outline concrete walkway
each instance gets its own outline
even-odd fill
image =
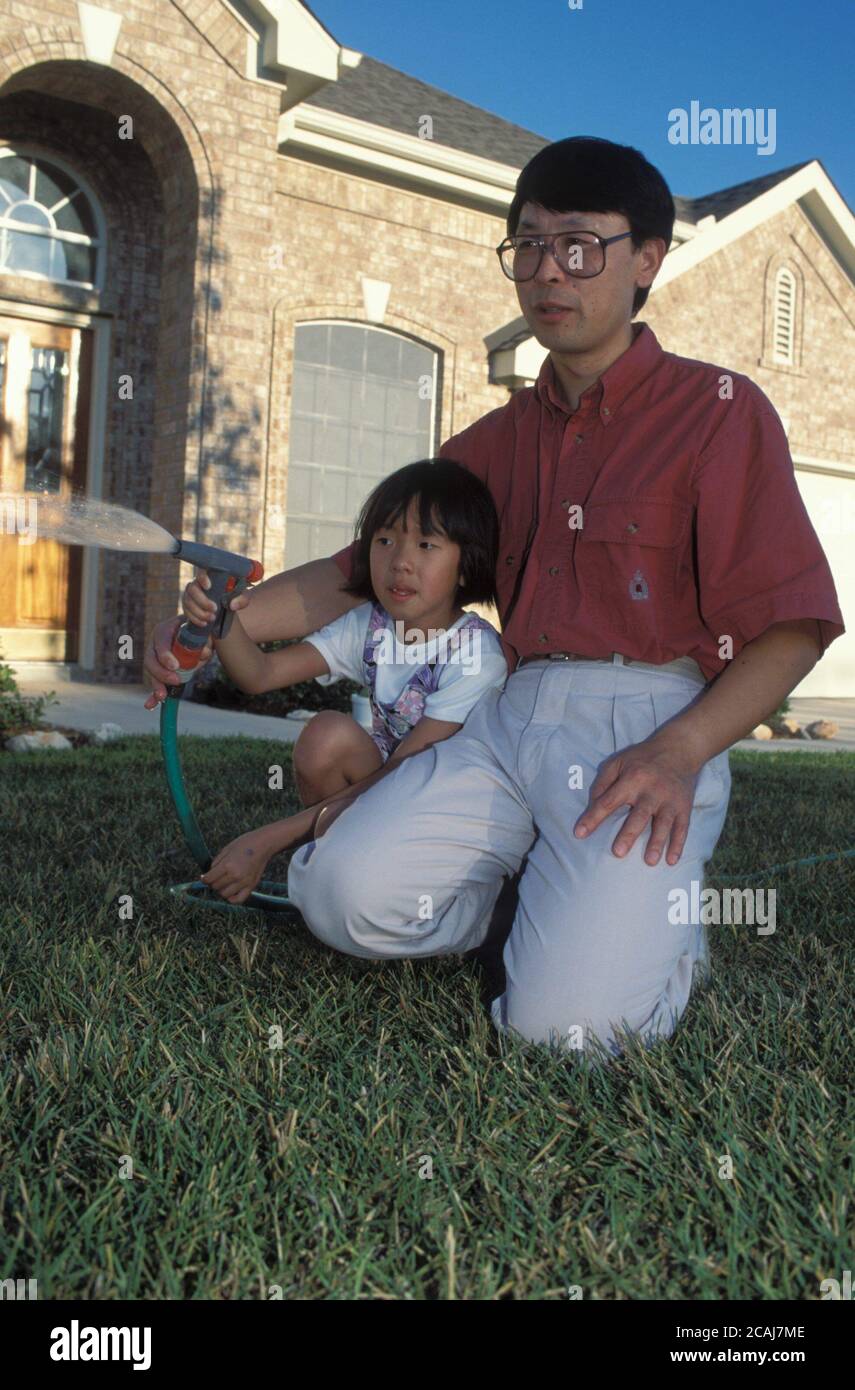
[[[70,668],[61,664],[19,662],[12,664],[20,692],[31,695],[54,691],[60,704],[48,706],[43,717],[47,722],[83,730],[94,730],[103,722],[117,723],[128,734],[157,734],[159,730],[159,710],[146,710],[143,704],[150,691],[143,685],[98,685],[72,678]],[[304,726],[303,721],[221,709],[187,700],[182,705],[179,718],[180,733],[207,736],[244,736],[294,742]],[[842,750],[855,752],[855,699],[792,699],[790,713],[803,726],[817,719],[831,719],[839,725],[839,735],[833,740],[776,739],[766,742],[742,739],[733,747],[763,752],[796,751],[823,752]]]
[[[143,706],[151,691],[143,685],[102,685],[71,679],[68,666],[20,662],[12,665],[20,692],[31,696],[54,692],[59,702],[46,707],[42,718],[48,723],[80,730],[95,730],[104,722],[116,723],[128,734],[159,734],[160,709],[148,710]],[[184,699],[179,714],[179,733],[206,736],[244,736],[294,742],[304,726],[304,721],[221,709]]]

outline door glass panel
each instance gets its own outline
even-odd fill
[[[54,165],[39,161],[34,164],[36,173],[34,199],[47,207],[52,207],[76,191],[77,186],[74,180]]]
[[[54,244],[52,238],[24,232],[2,228],[0,232],[0,269],[5,271],[31,273],[51,278]]]
[[[14,212],[14,220],[19,223],[50,230],[52,226],[51,218],[46,210],[35,203],[23,201],[16,205]]]
[[[31,165],[29,160],[18,156],[10,155],[2,160],[2,177],[0,177],[0,191],[9,202],[17,202],[22,192],[29,195],[31,178]]]
[[[97,276],[97,225],[93,206],[74,177],[45,160],[15,154],[10,148],[0,146],[0,269],[14,273],[70,283],[95,284]]]
[[[28,397],[25,490],[58,493],[61,486],[63,421],[67,379],[69,374],[68,353],[64,350],[34,347],[31,356],[31,370]]]
[[[70,196],[52,209],[55,225],[58,230],[71,232],[95,238],[97,231],[95,221],[89,204],[79,192]]]
[[[86,283],[94,283],[95,269],[95,248],[86,244],[62,241],[54,237],[0,227],[0,269],[10,272],[34,274],[53,280]]]
[[[88,283],[94,283],[95,275],[95,250],[90,246],[82,244],[55,241],[54,246],[54,258],[51,268],[51,278]]]

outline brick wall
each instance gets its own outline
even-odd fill
[[[855,289],[800,208],[792,205],[651,295],[640,317],[649,323],[663,347],[681,355],[710,361],[748,375],[765,392],[780,415],[786,417],[791,452],[850,464],[855,456],[855,431],[851,410],[851,378],[855,315]],[[781,264],[791,268],[798,283],[796,331],[797,359],[792,367],[772,364],[772,346],[774,273]]]
[[[35,141],[63,155],[93,187],[102,203],[109,229],[107,276],[103,292],[94,296],[0,276],[0,293],[32,304],[49,303],[108,314],[113,328],[103,496],[147,513],[176,533],[252,552],[259,543],[267,416],[266,388],[272,301],[263,249],[271,242],[279,92],[245,77],[246,28],[219,0],[128,0],[111,66],[86,62],[74,0],[43,0],[36,19],[31,6],[10,1],[0,15],[0,134],[7,139]],[[146,631],[162,613],[174,611],[188,572],[167,560],[144,561],[102,552],[95,675],[103,680],[138,680]],[[127,631],[135,638],[136,660],[130,664],[116,660],[116,638]],[[134,401],[117,401],[117,377],[129,371],[134,377]],[[133,116],[134,140],[119,140],[117,117]]]

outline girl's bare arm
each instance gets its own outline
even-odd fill
[[[262,652],[257,644],[248,637],[243,626],[244,612],[236,613],[226,639],[213,639],[213,644],[227,673],[238,687],[249,694],[260,694],[271,690],[285,688],[296,683],[329,673],[328,663],[317,648],[308,642],[298,642],[273,652]]]
[[[340,587],[345,581],[341,570],[331,557],[312,561],[271,577],[233,600],[234,612],[240,612],[244,631],[255,643],[303,636],[325,625],[365,600],[342,593]],[[177,664],[170,650],[174,635],[184,618],[179,616],[161,621],[155,628],[145,656],[144,670],[153,692],[145,706],[152,708],[166,696],[166,684],[174,685],[178,682],[174,672]],[[206,597],[204,571],[197,571],[203,577],[188,585],[184,597],[185,609],[195,622],[206,623],[213,614],[213,606]],[[197,606],[197,615],[190,612],[193,601]],[[212,651],[206,648],[206,659]]]

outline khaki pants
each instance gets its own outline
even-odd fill
[[[602,761],[616,751],[641,742],[700,695],[704,683],[686,672],[686,660],[663,667],[626,665],[616,656],[613,662],[534,662],[511,674],[503,691],[488,690],[455,736],[405,761],[339,817],[327,834],[293,854],[287,890],[315,936],[341,952],[364,957],[423,957],[468,951],[482,944],[504,876],[516,874],[525,858],[517,911],[504,951],[506,991],[492,1003],[493,1024],[530,1040],[586,1049],[594,1036],[612,1054],[621,1051],[615,1030],[627,1029],[647,1042],[671,1035],[688,1002],[695,963],[707,969],[706,931],[700,924],[672,925],[668,893],[701,879],[724,823],[731,786],[727,751],[705,764],[698,779],[688,838],[677,865],[644,863],[649,827],[622,860],[610,848],[628,812],[621,807],[584,840],[573,836],[573,825],[588,803],[588,790]]]

